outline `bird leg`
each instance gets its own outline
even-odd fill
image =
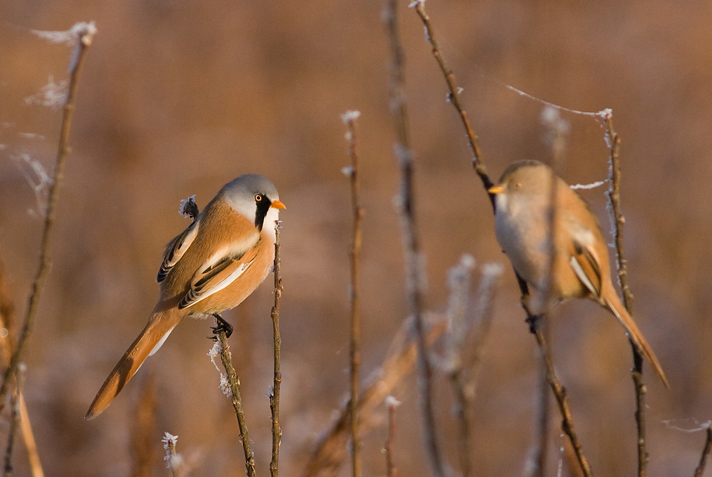
[[[213,314],[217,322],[216,326],[212,328],[214,335],[213,339],[217,339],[217,335],[221,332],[225,332],[226,337],[230,337],[233,331],[233,326],[224,319],[222,317],[218,312]]]

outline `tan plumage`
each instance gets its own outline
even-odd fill
[[[271,182],[260,175],[244,175],[226,184],[216,196],[184,231],[168,243],[157,278],[161,286],[159,299],[146,326],[119,361],[98,392],[86,415],[86,419],[92,419],[104,411],[137,371],[146,358],[157,351],[174,328],[185,316],[192,315],[199,317],[217,313],[237,306],[256,289],[269,273],[274,259],[274,222],[278,217],[277,209],[285,208]]]
[[[597,302],[612,313],[624,327],[635,346],[649,362],[664,384],[669,387],[664,371],[652,349],[621,302],[611,280],[607,245],[600,228],[598,221],[582,198],[574,191],[546,165],[536,161],[520,161],[512,164],[503,174],[498,184],[489,190],[495,196],[495,230],[498,241],[517,272],[538,294],[538,301],[533,301],[536,313],[542,311],[549,303],[570,298],[587,297]],[[555,196],[553,247],[555,254],[552,273],[550,275],[550,247],[551,198]],[[552,179],[556,181],[556,191],[552,197]],[[548,292],[548,297],[542,296]]]

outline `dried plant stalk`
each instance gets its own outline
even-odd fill
[[[357,477],[362,476],[362,468],[360,450],[358,405],[360,366],[361,361],[360,352],[360,255],[362,239],[362,220],[364,212],[360,202],[359,164],[357,150],[356,121],[360,114],[358,111],[349,111],[341,116],[347,127],[348,154],[351,161],[351,166],[344,169],[350,180],[353,222],[353,238],[350,252],[351,282],[349,290],[351,311],[350,334],[350,424],[352,459],[352,476]]]
[[[605,121],[606,137],[610,152],[610,180],[611,184],[607,194],[613,219],[614,229],[614,238],[616,253],[616,262],[619,281],[623,294],[623,299],[627,312],[632,315],[633,296],[627,280],[627,264],[623,252],[623,227],[625,220],[621,210],[620,193],[620,160],[619,156],[620,138],[614,130],[612,122],[612,114],[611,110],[606,110],[604,117]],[[643,357],[631,339],[631,344],[634,365],[631,373],[634,384],[636,404],[635,416],[637,431],[637,437],[638,477],[644,477],[647,473],[647,464],[649,460],[646,438],[646,389],[642,375]]]
[[[281,223],[276,220],[275,227],[275,247],[274,270],[274,304],[271,313],[271,318],[273,326],[273,335],[274,349],[273,368],[274,374],[273,385],[269,397],[272,426],[272,456],[270,464],[270,473],[272,477],[278,476],[279,460],[279,456],[282,434],[279,418],[280,393],[282,377],[281,372],[281,337],[279,325],[280,301],[283,289],[280,268],[281,264],[280,247],[280,233]]]
[[[232,357],[225,331],[220,331],[218,335],[218,339],[221,348],[220,352],[221,360],[226,372],[226,375],[231,395],[229,397],[234,408],[238,423],[245,459],[246,470],[249,477],[254,477],[256,473],[255,466],[255,458],[254,453],[251,448],[248,430],[242,404],[239,379],[232,363]]]

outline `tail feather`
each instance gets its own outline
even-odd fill
[[[669,389],[669,383],[660,363],[652,349],[643,336],[637,325],[618,299],[615,304],[611,300],[605,299],[605,305],[616,317],[626,330],[631,340],[639,351],[648,361],[665,386]]]
[[[127,350],[106,379],[93,401],[85,417],[89,420],[94,418],[103,412],[138,370],[146,358],[157,351],[174,328],[181,320],[184,314],[175,309],[170,309],[165,311],[153,313],[147,325]]]

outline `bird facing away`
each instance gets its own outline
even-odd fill
[[[232,329],[219,315],[222,311],[236,307],[260,285],[269,273],[273,264],[275,235],[274,224],[278,217],[278,209],[285,208],[274,185],[262,175],[249,174],[238,177],[225,185],[186,229],[167,244],[157,278],[160,288],[159,299],[144,329],[130,346],[109,375],[94,399],[86,415],[86,419],[92,419],[102,413],[138,370],[146,358],[158,350],[175,327],[187,314],[199,318],[214,314],[221,324],[217,329]]]
[[[519,276],[527,282],[537,293],[533,312],[540,313],[545,311],[548,304],[571,298],[590,298],[612,313],[624,327],[636,348],[649,362],[664,384],[669,388],[667,378],[654,352],[621,302],[611,280],[607,246],[598,221],[584,200],[546,165],[537,161],[520,161],[512,164],[505,170],[498,184],[490,188],[489,192],[495,195],[495,231],[497,240]],[[552,212],[552,198],[555,205]]]

